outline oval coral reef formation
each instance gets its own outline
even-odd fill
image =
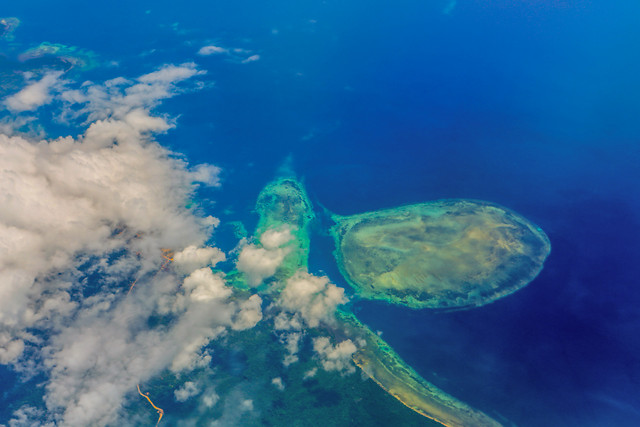
[[[453,199],[429,202],[349,216],[333,216],[335,223],[332,232],[336,245],[336,257],[340,270],[359,297],[367,299],[378,299],[415,308],[464,308],[484,305],[516,291],[532,281],[542,269],[543,263],[550,251],[549,239],[542,230],[520,215],[494,204],[475,200]]]

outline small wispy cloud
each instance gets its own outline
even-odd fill
[[[28,85],[15,94],[4,99],[4,106],[12,112],[17,112],[32,111],[51,102],[52,98],[51,90],[58,89],[64,85],[64,81],[60,77],[64,74],[60,71],[46,73],[39,81],[28,81]],[[27,74],[27,80],[31,76]]]
[[[151,117],[147,112],[164,100],[174,96],[182,91],[178,84],[195,76],[205,74],[205,71],[197,69],[195,63],[185,63],[178,65],[165,65],[158,70],[131,80],[120,77],[107,81],[102,84],[86,84],[77,89],[71,89],[63,91],[55,97],[62,102],[62,109],[65,113],[60,116],[64,119],[74,120],[80,117],[86,117],[86,123],[91,123],[99,120],[112,119],[122,120],[133,125],[139,124],[148,125],[146,130],[157,131],[162,131],[171,127],[172,123],[161,117]]]
[[[216,45],[207,45],[202,47],[198,50],[197,54],[201,56],[208,56],[217,55],[224,56],[234,62],[244,64],[257,61],[261,58],[259,54],[255,54],[250,50],[239,48],[228,48]]]
[[[227,54],[229,53],[229,49],[218,46],[212,45],[207,45],[199,49],[198,54],[198,55],[205,56],[220,54]]]
[[[260,60],[260,55],[256,54],[254,54],[241,61],[243,64],[253,62]]]
[[[201,392],[200,387],[197,383],[191,381],[187,381],[180,387],[174,390],[174,394],[176,401],[181,402],[185,402],[190,398],[197,395]]]

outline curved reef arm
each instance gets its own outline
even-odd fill
[[[422,415],[446,426],[457,427],[469,426],[480,427],[497,427],[503,425],[481,412],[474,409],[426,381],[401,359],[399,355],[381,338],[358,320],[350,313],[340,312],[338,316],[347,335],[354,336],[365,342],[353,356],[354,363],[370,378],[391,395],[409,408]]]

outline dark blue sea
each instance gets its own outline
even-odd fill
[[[26,1],[4,4],[2,14],[21,18],[14,42],[2,48],[9,59],[21,49],[47,41],[92,50],[105,65],[75,76],[81,81],[140,75],[167,63],[193,62],[208,73],[200,78],[207,87],[178,96],[159,105],[158,112],[178,117],[176,129],[158,137],[162,144],[185,155],[190,163],[210,162],[223,168],[222,187],[202,192],[209,212],[224,221],[242,220],[250,231],[257,220],[252,211],[256,196],[288,158],[316,205],[344,215],[443,198],[469,198],[491,201],[510,208],[540,226],[550,238],[552,250],[540,275],[523,290],[482,308],[449,313],[413,310],[368,301],[354,304],[359,318],[381,334],[420,375],[472,406],[522,426],[640,426],[640,44],[640,2],[592,0],[464,0],[334,1],[118,1],[102,4],[83,1]],[[346,286],[331,257],[332,241],[319,229],[312,246],[311,269],[328,274],[336,284]],[[260,56],[255,62],[242,63],[228,55],[198,56],[197,51],[206,44],[241,49]],[[222,248],[231,249],[232,242],[221,241]]]

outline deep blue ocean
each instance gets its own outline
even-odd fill
[[[136,1],[99,4],[85,1],[26,1],[4,3],[1,14],[21,18],[15,42],[27,47],[47,41],[93,50],[104,63],[114,63],[74,76],[81,81],[141,75],[165,63],[195,62],[208,73],[200,79],[208,86],[164,102],[157,111],[178,117],[176,128],[158,139],[162,144],[185,155],[190,163],[210,162],[223,168],[222,187],[204,192],[209,212],[224,221],[243,220],[250,231],[256,219],[252,211],[257,194],[288,158],[314,202],[332,212],[344,215],[443,198],[468,198],[492,201],[514,210],[540,226],[549,236],[553,250],[540,275],[524,289],[485,307],[450,313],[414,310],[377,303],[356,303],[358,317],[382,335],[419,374],[470,405],[505,418],[520,426],[639,426],[640,418],[640,1],[441,0],[357,1]],[[346,286],[331,257],[332,243],[319,229],[312,246],[311,267],[316,272],[326,272],[337,284]],[[197,56],[198,48],[208,44],[239,48],[260,55],[260,60],[242,65],[225,55]],[[8,58],[19,48],[6,45]]]

